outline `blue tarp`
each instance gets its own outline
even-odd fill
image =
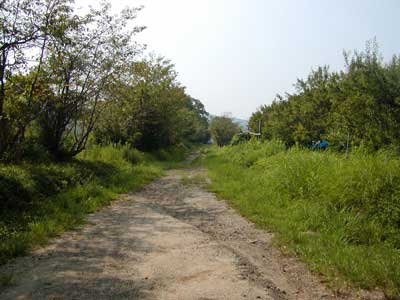
[[[316,149],[319,150],[317,149],[325,150],[328,146],[329,145],[328,141],[324,140],[320,141],[318,141],[313,145],[312,149]]]

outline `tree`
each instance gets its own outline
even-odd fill
[[[83,150],[92,131],[97,117],[98,102],[105,100],[105,93],[107,86],[120,76],[124,70],[126,63],[132,61],[139,50],[132,41],[132,37],[143,29],[142,27],[134,27],[130,30],[126,30],[128,23],[136,17],[136,12],[140,9],[126,9],[118,16],[110,16],[110,4],[104,3],[100,10],[92,10],[87,16],[68,15],[61,21],[65,30],[50,43],[48,58],[44,67],[47,83],[53,93],[46,99],[44,109],[39,119],[39,123],[41,130],[41,140],[44,146],[57,158],[61,159],[71,157]]]
[[[365,51],[360,53],[356,52],[353,54],[345,53],[346,70],[341,75],[338,88],[333,97],[333,129],[331,135],[335,137],[341,137],[343,140],[345,135],[350,135],[353,144],[363,144],[372,149],[377,149],[385,145],[396,144],[400,141],[400,59],[395,55],[389,63],[384,64],[379,52],[376,41],[372,41],[367,43]]]
[[[153,150],[175,144],[181,141],[202,142],[208,139],[208,123],[207,118],[208,114],[200,101],[192,98],[186,94],[184,89],[176,79],[177,75],[172,64],[164,58],[152,55],[141,61],[131,63],[125,75],[115,82],[110,88],[107,94],[108,101],[102,105],[102,112],[100,120],[96,127],[95,134],[98,143],[118,143],[127,144],[142,150]]]
[[[0,2],[0,159],[7,150],[15,149],[18,144],[22,142],[26,128],[31,121],[35,119],[40,111],[38,104],[34,99],[48,42],[52,35],[59,30],[58,20],[71,10],[69,0],[53,0],[39,1],[17,0],[5,0]],[[16,81],[23,78],[24,92],[16,96],[12,91],[7,93],[7,89],[11,89],[17,85],[22,85]],[[30,68],[29,76],[21,76],[27,68]],[[20,109],[17,119],[15,115],[17,105]],[[33,64],[27,62],[33,59],[27,55],[36,57]],[[13,114],[9,114],[7,108],[12,107]],[[16,99],[19,103],[13,103]]]
[[[222,146],[227,145],[230,143],[232,139],[235,134],[240,132],[240,129],[238,125],[231,120],[233,119],[223,116],[219,117],[215,117],[211,120],[210,127],[211,136],[217,144],[218,146]]]

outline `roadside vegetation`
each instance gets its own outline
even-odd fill
[[[226,200],[242,214],[261,227],[275,232],[277,241],[280,246],[288,248],[307,262],[311,269],[324,275],[334,287],[343,286],[345,282],[367,289],[382,288],[387,294],[399,294],[400,288],[400,159],[392,152],[383,150],[371,154],[361,148],[353,151],[347,159],[341,153],[312,151],[295,147],[286,149],[282,142],[272,141],[251,141],[239,145],[210,149],[205,162],[212,180],[211,189]]]

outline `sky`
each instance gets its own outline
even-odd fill
[[[394,54],[400,54],[400,39],[398,33],[400,26],[400,0],[273,0],[111,0],[113,10],[117,11],[127,6],[144,6],[136,21],[136,25],[143,25],[148,28],[136,37],[137,41],[147,45],[147,51],[161,55],[171,60],[179,74],[178,80],[185,86],[188,94],[202,101],[209,113],[216,115],[230,113],[235,117],[246,119],[261,105],[271,103],[277,93],[293,92],[297,78],[305,78],[313,68],[328,64],[332,70],[339,70],[344,68],[343,50],[364,50],[366,41],[376,38],[384,59],[388,59]],[[97,5],[98,1],[92,0],[76,0],[77,5]]]

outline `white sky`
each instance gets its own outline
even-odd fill
[[[305,0],[119,0],[110,1],[116,11],[128,5],[133,6],[144,5],[145,9],[140,12],[137,24],[147,26],[146,30],[138,36],[138,41],[148,45],[148,50],[172,60],[179,74],[179,79],[190,95],[201,100],[209,112],[216,115],[231,111],[234,117],[247,118],[261,105],[270,103],[276,94],[293,91],[293,85],[297,78],[304,78],[315,66],[328,64],[335,70],[341,69],[343,65],[342,50],[364,49],[365,41],[376,37],[386,59],[393,54],[400,53],[400,41],[398,37],[400,1],[396,0],[333,0],[329,1]],[[99,2],[92,0],[75,0],[78,7],[90,4],[95,5]]]

